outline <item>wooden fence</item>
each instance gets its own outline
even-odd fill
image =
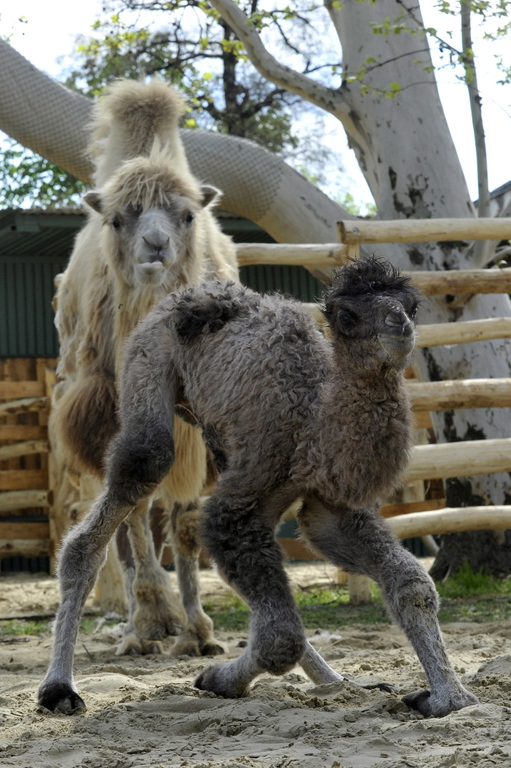
[[[48,471],[49,460],[47,426],[51,389],[55,380],[55,360],[28,360],[14,359],[0,364],[0,556],[53,554],[58,543],[56,535],[51,535],[47,511],[52,501],[51,475]],[[490,507],[447,510],[441,492],[426,500],[420,490],[424,483],[460,475],[511,471],[511,438],[499,440],[474,441],[453,445],[416,445],[404,485],[403,501],[384,506],[382,512],[391,522],[398,536],[404,537],[456,530],[511,527],[511,507]],[[403,242],[434,240],[511,239],[511,219],[448,220],[409,220],[389,222],[353,221],[338,223],[341,243],[317,244],[241,244],[236,247],[240,264],[300,264],[308,267],[340,265],[357,256],[360,243]],[[507,407],[511,404],[511,379],[420,383],[411,380],[408,384],[418,428],[430,426],[429,412],[456,408]],[[475,293],[511,293],[511,269],[410,273],[412,280],[426,295],[463,295]],[[419,347],[472,342],[488,338],[511,338],[511,317],[421,326],[418,330]],[[321,322],[323,318],[316,305],[303,305]]]
[[[511,506],[449,509],[437,499],[425,500],[424,481],[469,475],[511,471],[511,438],[496,440],[474,441],[443,445],[416,445],[403,485],[403,501],[399,504],[385,505],[381,510],[398,536],[402,538],[467,530],[511,528]],[[295,247],[274,245],[265,257],[258,246],[240,246],[238,255],[241,263],[246,259],[251,263],[262,257],[267,264],[280,260],[312,267],[341,265],[351,258],[358,259],[360,243],[402,242],[497,239],[511,239],[511,220],[480,219],[460,220],[410,220],[386,222],[353,220],[338,223],[340,243]],[[461,408],[492,407],[508,407],[511,403],[511,378],[498,380],[448,381],[429,383],[408,382],[418,428],[431,426],[428,412]],[[469,295],[477,293],[511,293],[511,269],[463,270],[447,272],[413,272],[408,274],[420,290],[427,295]],[[476,342],[484,339],[511,338],[511,317],[442,324],[431,324],[418,328],[417,347]],[[356,577],[350,580],[350,595],[353,602],[370,601],[369,579]],[[321,314],[315,305],[308,305],[308,310],[321,322]]]
[[[49,555],[53,550],[48,512],[52,499],[49,476],[49,449],[47,428],[51,391],[55,378],[56,359],[13,358],[0,362],[0,558],[19,555],[29,557]]]

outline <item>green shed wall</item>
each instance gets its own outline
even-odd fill
[[[6,358],[21,357],[56,357],[58,353],[58,345],[51,302],[54,292],[54,277],[65,268],[67,262],[35,257],[0,257],[0,357]]]
[[[54,357],[58,355],[58,343],[51,304],[54,293],[54,277],[65,269],[71,252],[75,235],[84,217],[78,214],[64,215],[13,211],[0,213],[0,358],[27,357]],[[302,300],[312,302],[320,295],[320,283],[304,267],[288,266],[248,266],[241,269],[241,282],[261,292],[278,290]],[[250,222],[222,217],[220,222],[225,232],[231,235],[236,242],[274,242],[265,232]]]

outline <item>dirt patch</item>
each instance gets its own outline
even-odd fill
[[[210,661],[202,659],[173,659],[168,656],[124,657],[115,656],[116,631],[101,629],[95,634],[79,636],[75,668],[78,687],[88,706],[87,713],[76,718],[40,713],[35,707],[35,693],[49,660],[51,641],[50,635],[7,637],[0,644],[0,764],[6,768],[165,768],[178,765],[189,768],[437,768],[511,766],[511,621],[488,624],[458,623],[443,626],[449,653],[462,680],[479,696],[480,704],[439,719],[426,719],[408,710],[399,699],[405,693],[424,686],[424,677],[418,661],[402,634],[394,626],[349,626],[338,633],[322,632],[311,635],[311,640],[346,681],[329,686],[314,687],[299,670],[280,678],[260,677],[245,700],[227,700],[193,689],[193,679]],[[0,616],[52,612],[58,601],[57,583],[51,577],[0,577]],[[327,565],[289,567],[294,585],[327,584],[334,580],[335,570]],[[238,656],[245,634],[219,632],[219,637],[228,647],[228,659]],[[387,681],[397,686],[397,695],[362,689],[356,683]],[[204,595],[227,589],[212,572],[202,574]]]

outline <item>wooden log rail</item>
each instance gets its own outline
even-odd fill
[[[505,472],[511,472],[511,438],[502,438],[477,441],[462,441],[453,443],[420,445],[412,448],[411,456],[404,482],[409,483],[421,480],[442,479],[460,476],[467,476]]]
[[[309,267],[339,267],[348,262],[348,247],[342,243],[301,244],[283,243],[241,243],[236,246],[237,259],[241,266],[253,264],[272,264]],[[511,293],[511,268],[497,269],[463,269],[446,272],[404,272],[421,291],[428,296],[439,295],[449,295],[453,296],[471,293]]]
[[[10,459],[24,456],[49,452],[49,443],[45,440],[29,440],[31,441],[19,442],[4,446],[0,446],[0,461],[4,461]]]
[[[9,414],[26,411],[37,411],[49,407],[50,402],[48,397],[31,397],[27,398],[23,398],[17,399],[7,402],[0,403],[0,415]]]
[[[477,530],[505,530],[511,528],[511,506],[482,506],[478,507],[448,508],[432,511],[408,514],[390,518],[387,521],[397,537],[402,539],[430,534],[443,534]]]
[[[51,504],[51,492],[44,489],[23,489],[23,490],[0,492],[0,512],[8,512],[21,509],[34,508],[48,508]]]
[[[11,400],[23,398],[34,397],[36,398],[45,396],[46,394],[43,382],[39,381],[0,381],[0,400]]]
[[[369,220],[345,220],[338,223],[342,242],[349,245],[358,244],[373,244],[382,243],[468,241],[477,240],[506,240],[511,239],[511,218],[474,218],[467,219],[450,218],[428,219],[403,219],[387,221]]]
[[[435,382],[406,382],[414,412],[454,410],[454,409],[507,407],[511,406],[511,379],[504,379],[450,380]]]
[[[240,266],[244,266],[256,264],[303,266],[340,266],[348,262],[348,246],[339,243],[309,244],[277,243],[273,244],[263,243],[241,243],[236,245],[237,260]]]
[[[321,244],[238,244],[236,248],[238,261],[241,266],[254,264],[279,265],[313,267],[325,266],[336,267],[347,263],[348,259],[347,245],[335,243]],[[494,268],[492,269],[459,270],[432,272],[422,271],[404,272],[424,295],[457,295],[477,293],[511,293],[511,268]]]
[[[457,295],[478,293],[482,294],[501,293],[511,293],[511,268],[494,268],[490,269],[458,270],[431,272],[404,272],[424,295]]]
[[[503,338],[511,338],[511,317],[501,317],[470,321],[465,321],[453,323],[421,325],[417,327],[417,336],[416,345],[420,348],[435,346],[448,345]]]
[[[49,538],[45,538],[29,539],[25,538],[21,539],[2,538],[0,533],[0,559],[6,557],[20,556],[28,558],[50,556],[53,552],[53,548],[54,542]]]

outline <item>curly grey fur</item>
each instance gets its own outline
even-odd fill
[[[327,340],[295,303],[274,295],[264,297],[232,283],[213,282],[167,296],[133,333],[126,351],[120,410],[122,428],[111,447],[105,494],[97,502],[91,516],[66,542],[59,567],[63,585],[74,578],[76,587],[64,590],[56,644],[69,656],[76,621],[64,612],[72,599],[82,602],[93,576],[86,566],[106,544],[111,531],[140,499],[148,496],[172,463],[173,410],[184,407],[213,441],[225,464],[216,489],[206,506],[203,536],[221,574],[252,608],[249,645],[237,660],[206,669],[196,681],[197,687],[225,696],[242,696],[259,672],[282,674],[300,663],[315,683],[341,679],[307,644],[273,533],[282,513],[299,496],[304,500],[299,518],[303,534],[318,552],[348,571],[369,575],[379,583],[391,612],[412,643],[428,677],[430,690],[410,694],[405,701],[426,715],[442,715],[476,702],[475,697],[463,688],[449,663],[436,617],[438,601],[434,585],[418,561],[401,547],[377,512],[379,496],[392,490],[406,466],[410,447],[410,410],[403,383],[403,373],[414,347],[414,318],[420,298],[413,287],[389,266],[372,258],[341,269],[324,297],[331,338]],[[42,703],[68,712],[77,693],[71,687],[67,697],[44,682],[40,692]],[[85,569],[76,569],[74,558],[79,545]]]

